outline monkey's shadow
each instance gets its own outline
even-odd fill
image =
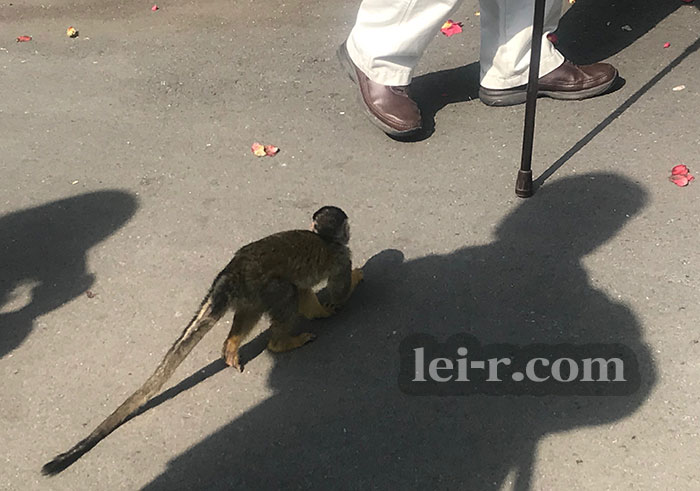
[[[606,424],[632,414],[643,404],[656,380],[654,361],[634,312],[592,285],[581,259],[610,239],[647,201],[643,189],[625,178],[605,173],[562,179],[547,186],[503,220],[492,243],[406,261],[400,251],[388,250],[377,254],[364,265],[365,279],[343,312],[333,318],[316,322],[319,339],[294,352],[278,355],[269,379],[274,395],[173,460],[145,489],[416,489],[500,489],[512,475],[517,489],[530,489],[538,442],[549,434],[586,426]],[[399,343],[411,333],[430,333],[442,341],[451,335],[466,332],[476,337],[482,344],[501,343],[528,345],[535,343],[622,343],[635,352],[641,372],[641,388],[631,396],[511,396],[419,397],[406,395],[398,389]],[[571,472],[594,451],[590,446],[560,454],[561,466]],[[255,370],[254,359],[247,368]]]
[[[94,283],[94,276],[87,271],[86,254],[91,247],[103,240],[130,219],[137,208],[137,200],[130,194],[115,189],[84,194],[0,216],[0,310],[0,357],[18,347],[31,332],[35,319],[55,309],[86,291]]]

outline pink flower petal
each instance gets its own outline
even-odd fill
[[[670,42],[666,42],[663,46],[665,48],[669,48],[671,46]]]
[[[254,142],[251,147],[251,150],[253,154],[259,157],[265,156],[267,154],[263,145],[257,142]]]
[[[264,151],[267,156],[273,156],[278,153],[280,149],[277,147],[273,145],[265,145],[264,147]]]
[[[155,11],[159,10],[159,8],[155,3],[151,8],[151,10],[155,12]]]
[[[673,175],[679,175],[686,174],[690,171],[689,170],[686,165],[680,164],[675,166],[674,166],[671,173]]]
[[[455,22],[451,20],[447,20],[442,26],[441,31],[445,36],[450,37],[455,34],[462,33],[462,22]]]
[[[685,176],[687,175],[673,175],[668,179],[675,184],[680,187],[684,187],[688,185],[689,181],[689,179]]]
[[[17,38],[17,42],[27,42],[32,40],[32,37],[30,36],[20,36],[18,37]]]

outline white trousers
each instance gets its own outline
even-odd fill
[[[372,81],[384,85],[409,85],[414,69],[427,46],[434,38],[445,21],[452,16],[461,4],[463,0],[362,0],[356,22],[347,41],[347,49],[352,60]],[[504,89],[527,84],[534,8],[534,0],[480,0],[481,45],[480,50],[480,84],[486,88],[495,89]],[[564,58],[547,38],[547,34],[556,30],[562,11],[562,0],[547,0],[540,67],[540,77],[549,73],[564,63]]]

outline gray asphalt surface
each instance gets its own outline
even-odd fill
[[[420,65],[414,89],[429,122],[427,134],[413,143],[392,141],[366,121],[357,104],[355,90],[337,65],[335,50],[349,32],[359,3],[242,1],[164,2],[156,13],[144,2],[13,1],[0,3],[0,486],[14,490],[138,489],[544,489],[700,489],[698,465],[700,397],[698,182],[681,189],[666,180],[673,165],[684,163],[698,174],[699,40],[700,12],[696,3],[580,0],[562,19],[560,49],[578,63],[610,59],[626,82],[612,94],[579,103],[539,100],[533,170],[547,179],[532,199],[514,198],[514,177],[519,164],[524,107],[490,108],[478,102],[478,4],[468,0],[453,18],[464,23],[464,33],[448,38],[438,33]],[[310,215],[323,204],[341,205],[352,218],[354,262],[365,267],[366,280],[339,316],[304,326],[318,333],[317,341],[295,352],[276,356],[262,350],[264,334],[246,347],[246,372],[240,375],[217,361],[231,318],[213,330],[187,358],[155,406],[123,426],[60,475],[48,479],[38,473],[45,462],[83,438],[145,380],[182,329],[219,270],[239,246],[278,230],[307,227]],[[512,396],[414,397],[398,391],[399,342],[416,331],[440,338],[467,331],[484,343],[622,343],[636,351],[642,383],[633,395],[614,397]],[[255,158],[249,150],[254,140],[282,148],[276,157]],[[75,40],[64,35],[70,25],[80,30]],[[14,42],[20,34],[34,37],[29,43]]]

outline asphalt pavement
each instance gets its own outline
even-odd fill
[[[698,180],[680,188],[667,179],[678,163],[700,175],[698,116],[700,109],[700,4],[679,1],[581,0],[567,10],[558,30],[560,50],[578,64],[604,60],[614,63],[623,78],[612,93],[579,103],[539,99],[533,168],[538,188],[532,199],[516,199],[513,188],[520,157],[524,107],[487,108],[478,99],[479,6],[467,0],[453,18],[463,24],[463,33],[448,37],[438,33],[419,65],[413,89],[428,122],[425,133],[411,141],[393,141],[369,123],[358,106],[355,89],[336,61],[335,50],[351,29],[359,2],[224,1],[143,3],[139,2],[4,0],[0,7],[0,488],[10,490],[155,489],[587,489],[700,490],[700,337]],[[226,368],[219,358],[230,315],[194,349],[157,400],[58,476],[42,477],[40,466],[84,437],[146,379],[184,327],[219,270],[240,246],[280,229],[307,228],[312,213],[326,203],[342,207],[351,216],[353,261],[365,269],[365,281],[338,316],[302,326],[319,334],[316,341],[292,353],[274,355],[264,350],[266,324],[261,322],[244,351],[245,373]],[[439,342],[463,332],[486,344],[620,344],[634,352],[638,385],[632,393],[613,395],[411,395],[399,390],[400,344],[414,333],[432,334]],[[250,150],[254,142],[278,146],[279,154],[257,158]]]

